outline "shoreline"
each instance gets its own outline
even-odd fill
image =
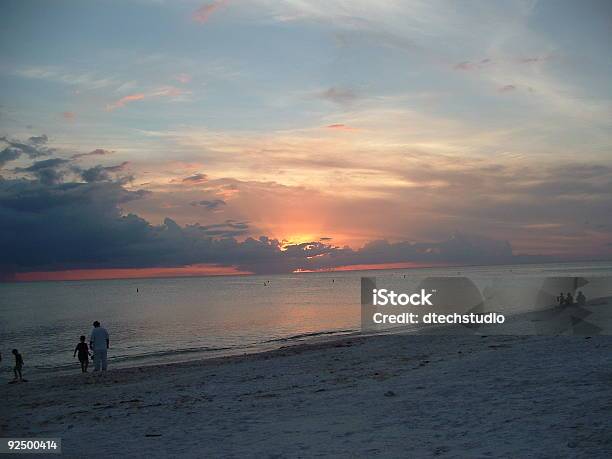
[[[62,437],[64,456],[81,457],[100,453],[138,457],[185,455],[204,457],[309,457],[318,455],[340,457],[368,456],[397,457],[416,454],[423,457],[510,456],[604,457],[612,454],[612,435],[608,430],[612,368],[607,364],[612,347],[612,337],[386,334],[365,336],[336,337],[316,343],[300,343],[261,353],[111,370],[105,375],[60,375],[43,380],[5,386],[5,408],[1,426],[3,436]]]
[[[296,346],[316,345],[327,342],[354,336],[367,336],[386,333],[377,333],[365,332],[358,329],[352,330],[337,330],[316,332],[297,335],[285,338],[276,338],[236,348],[235,352],[219,355],[210,354],[231,351],[231,348],[208,351],[203,350],[187,351],[182,350],[172,351],[176,356],[195,354],[200,354],[184,360],[168,361],[145,361],[155,359],[150,355],[120,356],[113,358],[112,353],[108,361],[110,371],[116,372],[132,370],[142,368],[195,364],[199,362],[215,360],[220,361],[224,359],[241,358],[269,353]],[[31,380],[42,381],[55,378],[69,377],[80,373],[80,368],[78,360],[72,360],[56,367],[39,368],[28,371],[27,375],[34,375]],[[90,360],[88,375],[93,373],[93,361]],[[12,374],[12,366],[3,369]],[[144,359],[145,363],[137,363]]]

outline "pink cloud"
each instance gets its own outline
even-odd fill
[[[202,6],[196,10],[192,14],[192,19],[196,22],[202,24],[207,22],[213,13],[226,4],[229,0],[218,0],[208,4]]]
[[[177,75],[176,74],[175,78],[177,81],[183,84],[187,84],[187,83],[191,82],[192,78],[191,75],[184,73],[182,73]]]
[[[186,94],[190,94],[190,92],[184,90],[173,86],[163,86],[146,93],[138,93],[125,96],[112,103],[107,105],[107,110],[112,111],[118,108],[123,107],[129,103],[149,98],[164,97],[177,97]]]
[[[133,94],[125,96],[112,103],[107,106],[107,111],[111,111],[117,108],[123,107],[127,104],[132,102],[145,99],[145,94],[141,93],[136,93],[138,94]]]
[[[62,117],[67,120],[70,121],[74,120],[75,118],[75,114],[74,112],[66,111],[62,113]]]
[[[352,131],[357,130],[356,128],[343,124],[332,124],[327,126],[328,129],[341,130],[348,131]]]

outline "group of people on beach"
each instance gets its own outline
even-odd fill
[[[577,295],[575,301],[573,296],[570,291],[564,296],[562,291],[557,298],[557,303],[558,301],[559,306],[584,306],[586,303],[586,297],[581,290]]]
[[[85,335],[81,335],[79,342],[74,350],[73,358],[78,355],[82,373],[87,373],[90,357],[94,363],[94,371],[107,371],[107,352],[110,345],[109,335],[106,329],[100,325],[100,321],[93,321],[93,328],[90,335],[89,345],[87,344]],[[12,382],[25,382],[22,372],[24,361],[22,356],[17,349],[13,349],[12,353],[15,359],[14,372],[14,378]],[[2,355],[0,352],[0,363],[2,360]]]
[[[94,371],[107,371],[107,351],[110,346],[109,334],[105,328],[101,326],[99,321],[93,321],[93,329],[90,335],[89,347],[86,341],[86,337],[81,334],[79,343],[76,346],[73,353],[73,359],[78,353],[78,358],[80,363],[82,372],[86,373],[88,369],[90,356],[94,363]]]

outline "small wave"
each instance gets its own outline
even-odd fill
[[[109,361],[117,362],[141,360],[160,358],[200,353],[217,352],[227,351],[242,348],[247,346],[228,346],[226,347],[198,347],[175,349],[171,349],[134,354],[124,355],[120,355],[109,357]]]
[[[229,346],[225,347],[197,347],[178,349],[171,349],[133,354],[122,354],[109,356],[109,362],[118,363],[160,359],[174,356],[200,353],[215,352],[220,352],[245,348],[250,346]],[[78,361],[75,360],[69,363],[42,365],[35,365],[33,369],[41,371],[60,371],[73,369],[78,366]]]
[[[357,331],[353,329],[347,329],[345,330],[324,331],[318,332],[304,333],[280,338],[276,338],[264,341],[261,343],[267,343],[284,342],[298,340],[306,338],[310,338],[319,336],[332,335],[339,335],[351,333]]]

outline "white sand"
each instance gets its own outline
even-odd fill
[[[102,381],[90,375],[66,376],[2,386],[2,436],[61,436],[65,457],[86,457],[98,454],[137,457],[151,456],[236,457],[431,457],[612,457],[612,337],[526,337],[424,336],[353,337],[325,343],[297,346],[263,354],[170,365],[110,371]]]

